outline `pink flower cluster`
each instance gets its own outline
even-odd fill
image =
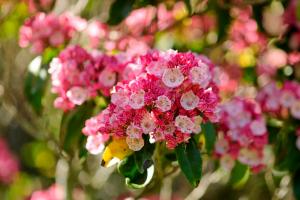
[[[290,114],[293,118],[298,119],[300,119],[300,84],[294,81],[285,81],[280,89],[275,82],[272,82],[263,87],[259,92],[256,98],[259,103],[261,106],[263,111],[266,112],[276,115],[278,117],[287,118]]]
[[[181,2],[177,2],[179,3],[175,3],[172,9],[168,10],[164,4],[157,5],[159,7],[149,6],[133,10],[129,15],[121,24],[116,27],[110,27],[106,24],[96,20],[92,21],[88,26],[86,30],[89,39],[90,45],[93,48],[101,47],[107,51],[112,51],[119,50],[124,52],[128,55],[133,56],[145,54],[153,45],[154,40],[154,36],[157,31],[166,29],[174,24],[176,20],[177,15],[181,15],[182,13],[186,12],[185,5]],[[205,24],[201,22],[201,26],[205,28],[210,24]]]
[[[35,16],[25,21],[24,25],[20,28],[20,32],[19,45],[23,48],[27,47],[31,45],[33,53],[42,53],[45,48],[50,47],[58,48],[59,46],[67,44],[70,39],[74,36],[76,32],[81,31],[85,28],[86,24],[85,20],[67,13],[60,15],[56,15],[52,13],[48,14],[42,13],[37,13]]]
[[[129,148],[135,151],[139,151],[144,145],[143,134],[150,135],[150,142],[156,142],[165,141],[168,148],[173,149],[180,143],[187,142],[193,133],[196,134],[202,130],[200,125],[202,121],[217,121],[217,106],[219,102],[218,89],[213,79],[213,70],[214,66],[206,57],[191,53],[179,53],[172,50],[165,52],[154,51],[138,58],[139,63],[134,63],[140,67],[140,74],[131,80],[121,82],[116,85],[111,93],[111,104],[97,116],[87,120],[83,133],[89,136],[91,144],[95,141],[94,147],[103,148],[103,143],[107,141],[110,137],[119,138],[125,138]]]
[[[52,92],[59,94],[55,101],[55,107],[65,110],[69,110],[75,107],[75,105],[80,105],[90,98],[97,96],[98,92],[101,92],[105,96],[109,95],[110,89],[114,86],[121,75],[122,69],[121,65],[115,56],[110,56],[97,52],[88,53],[87,51],[79,46],[69,46],[60,53],[58,57],[53,59],[50,65],[49,72],[51,74],[52,84]]]
[[[8,184],[12,182],[18,173],[19,171],[19,166],[18,162],[14,156],[9,149],[5,141],[6,140],[0,139],[0,181],[5,184]]]
[[[268,140],[266,124],[259,106],[253,101],[236,97],[235,98],[221,105],[220,110],[219,136],[215,146],[215,154],[220,158],[221,166],[229,170],[233,167],[236,160],[251,167],[252,170],[257,171],[263,166],[263,152],[265,145],[267,145]]]
[[[58,185],[55,184],[44,190],[35,191],[31,196],[30,200],[64,200],[65,198],[65,193],[62,187]]]
[[[249,7],[247,7],[243,9],[237,8],[233,8],[232,11],[232,15],[236,18],[230,28],[229,32],[229,36],[228,47],[230,50],[239,52],[240,51],[247,47],[255,45],[256,46],[261,50],[266,47],[266,38],[263,34],[258,31],[258,26],[255,20],[251,19],[252,13],[252,9]]]

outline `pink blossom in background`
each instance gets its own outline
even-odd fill
[[[99,47],[100,44],[104,42],[105,39],[107,39],[109,31],[109,29],[107,25],[96,20],[94,21],[92,21],[87,27],[87,32],[89,39],[90,46],[93,48],[95,48]]]
[[[236,97],[220,106],[220,112],[219,135],[215,145],[215,154],[220,158],[224,168],[232,169],[236,160],[251,167],[255,171],[259,170],[264,165],[263,160],[263,151],[268,142],[268,135],[265,121],[260,108],[254,101]]]
[[[81,31],[85,28],[86,24],[85,20],[67,13],[58,16],[52,13],[48,14],[42,13],[38,13],[33,17],[26,20],[24,24],[20,29],[19,45],[23,48],[30,46],[34,53],[41,53],[48,47],[52,47],[57,48],[62,45],[64,45],[69,42],[76,32]]]
[[[296,119],[300,119],[300,84],[294,81],[285,81],[282,87],[278,87],[274,82],[270,83],[263,87],[259,92],[256,98],[257,101],[261,106],[264,112],[273,114],[277,116],[277,117],[286,118],[287,118],[289,114],[290,116]]]
[[[266,42],[267,44],[266,38],[263,34],[258,31],[258,26],[255,20],[251,18],[252,14],[252,9],[249,7],[244,8],[246,9],[234,8],[232,10],[232,14],[235,18],[229,30],[228,47],[229,50],[239,52],[245,48],[251,46],[257,46],[257,47],[260,51],[264,49],[266,46]]]
[[[44,190],[40,190],[33,192],[33,193],[30,198],[30,200],[64,200],[65,198],[65,193],[62,187],[58,185],[55,184]]]
[[[118,80],[122,78],[122,73],[123,69],[117,58],[117,57],[105,55],[99,52],[94,52],[90,53],[79,46],[69,46],[59,54],[58,58],[54,58],[50,65],[49,72],[51,74],[52,86],[52,92],[56,93],[58,96],[55,101],[55,107],[65,110],[69,110],[73,108],[77,105],[81,105],[90,98],[97,96],[100,91],[103,95],[108,96],[111,88],[115,85]]]
[[[216,108],[219,101],[218,89],[212,78],[212,73],[214,66],[206,57],[191,53],[180,53],[170,50],[166,52],[153,51],[136,59],[137,63],[131,63],[139,66],[139,73],[130,80],[118,83],[111,93],[111,104],[103,111],[98,115],[86,121],[86,126],[82,132],[87,135],[107,135],[118,138],[125,138],[130,149],[137,151],[143,147],[144,143],[142,136],[144,134],[149,134],[153,142],[165,141],[168,148],[173,149],[180,143],[188,141],[192,133],[196,134],[201,131],[200,123],[203,121],[217,121]],[[158,73],[155,66],[162,66],[162,71]],[[150,69],[154,66],[154,70]]]
[[[257,73],[260,75],[262,74],[266,75],[273,76],[275,75],[278,69],[282,68],[288,64],[288,56],[286,52],[278,48],[270,48],[268,49],[262,53],[258,59],[257,69]]]
[[[19,171],[19,164],[17,160],[10,150],[9,151],[8,145],[7,145],[5,140],[4,139],[0,139],[0,182],[7,184],[11,183],[16,177]]]

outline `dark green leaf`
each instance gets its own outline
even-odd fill
[[[78,149],[78,147],[82,146],[85,140],[85,136],[82,133],[82,129],[85,125],[85,121],[92,116],[94,105],[92,102],[88,102],[84,104],[77,108],[73,111],[69,113],[65,113],[64,117],[63,117],[61,130],[60,137],[61,142],[64,148],[67,152]]]
[[[127,17],[132,9],[133,5],[135,1],[133,0],[116,0],[112,5],[110,8],[109,15],[109,19],[107,23],[110,25],[116,25],[120,23],[123,19]]]
[[[213,124],[209,122],[208,122],[204,124],[201,124],[201,127],[205,137],[205,147],[207,152],[210,153],[211,153],[214,148],[215,143],[216,139],[216,132],[215,128]]]
[[[298,169],[294,175],[293,178],[293,187],[294,195],[296,200],[300,200],[300,169]]]
[[[238,185],[246,182],[249,176],[249,168],[248,166],[243,164],[239,162],[236,162],[236,164],[231,173],[231,176],[229,182],[231,184],[234,186],[238,186]]]
[[[186,6],[189,13],[190,16],[192,14],[192,10],[191,1],[189,0],[184,0],[184,2]]]
[[[137,162],[136,161],[136,156],[133,154],[123,160],[119,163],[118,168],[119,173],[123,175],[125,178],[126,185],[133,188],[142,188],[146,186],[149,183],[152,178],[153,174],[153,164],[152,167],[143,165],[142,169],[144,170],[141,173]],[[137,153],[139,152],[135,152],[135,154]]]
[[[133,154],[135,162],[137,166],[140,173],[144,173],[144,172],[147,168],[153,164],[152,157],[155,145],[149,143],[145,143],[145,145],[140,151],[136,152]],[[144,141],[148,141],[150,140],[146,140]]]
[[[181,144],[177,146],[175,150],[179,165],[182,171],[190,183],[195,187],[199,184],[201,178],[202,172],[202,160],[200,152],[198,148],[197,147],[196,142],[192,139],[190,139],[188,144]]]
[[[36,75],[30,72],[28,72],[25,81],[24,88],[24,92],[26,97],[28,101],[36,112],[39,114],[41,113],[42,109],[42,100],[45,90],[47,83],[47,78],[42,77],[38,74]]]

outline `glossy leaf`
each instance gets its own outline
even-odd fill
[[[123,19],[127,17],[132,9],[133,5],[135,1],[133,0],[116,0],[112,5],[110,8],[109,15],[109,17],[108,24],[112,25],[116,25],[120,23]]]
[[[300,200],[300,169],[298,169],[294,175],[293,178],[293,189],[294,195],[296,200]]]
[[[210,153],[211,153],[214,148],[215,143],[216,139],[216,132],[215,128],[213,124],[209,122],[208,122],[204,124],[201,124],[201,127],[205,137],[205,147],[207,152]]]
[[[249,177],[250,171],[248,166],[243,164],[239,162],[236,162],[236,164],[234,168],[232,170],[230,178],[229,183],[235,187],[237,187],[244,184],[248,179]]]
[[[202,160],[200,152],[198,148],[194,139],[190,139],[188,144],[181,144],[177,146],[175,150],[179,165],[182,171],[190,183],[195,187],[199,184],[201,178],[202,172]]]

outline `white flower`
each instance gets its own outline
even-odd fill
[[[158,108],[163,112],[169,111],[171,109],[172,103],[170,99],[166,96],[164,95],[160,95],[162,96],[159,96],[155,102],[157,108]]]
[[[300,119],[300,101],[299,100],[295,102],[294,102],[291,107],[291,114],[294,118],[299,119]]]
[[[283,91],[280,97],[280,103],[281,103],[283,107],[288,108],[292,106],[296,99],[295,98],[294,94],[292,92],[288,91]]]
[[[116,73],[110,70],[104,70],[100,73],[99,77],[99,81],[103,86],[107,87],[111,87],[115,84],[116,80]]]
[[[197,84],[201,86],[199,87],[206,88],[208,86],[211,79],[212,78],[210,73],[209,68],[206,64],[202,63],[201,62],[201,66],[197,66],[192,68],[189,73],[189,78],[193,84]]]
[[[107,135],[97,134],[99,135],[92,135],[88,136],[86,146],[86,148],[90,153],[95,155],[101,153],[104,149],[105,147],[104,143],[109,139],[109,136]]]
[[[264,121],[265,120],[259,119],[261,120],[256,120],[252,121],[250,125],[250,129],[253,135],[257,136],[261,136],[265,134],[267,132],[266,125]]]
[[[163,72],[162,80],[165,85],[171,88],[174,88],[180,86],[184,80],[184,76],[181,72],[180,69],[176,68],[168,68],[170,69],[165,69],[164,74]]]
[[[144,105],[144,98],[145,92],[144,90],[140,90],[140,91],[133,93],[130,95],[129,104],[133,109],[139,109],[143,107]]]
[[[175,118],[175,125],[181,132],[186,133],[191,133],[193,132],[194,124],[192,120],[188,117],[186,116],[180,115]]]
[[[132,123],[127,127],[126,132],[127,136],[131,137],[132,138],[141,138],[142,134],[142,129],[138,126],[137,126]]]
[[[76,105],[80,105],[84,103],[87,100],[88,96],[88,90],[84,88],[75,86],[76,87],[73,87],[69,90],[67,91],[66,95],[71,102]]]
[[[182,107],[186,110],[192,110],[198,106],[199,102],[199,97],[194,94],[193,91],[191,91],[184,93],[181,97],[180,102]]]
[[[143,138],[136,138],[126,137],[126,142],[129,148],[134,151],[138,151],[142,149],[144,145],[144,141]]]
[[[114,93],[112,93],[111,98],[111,102],[116,105],[123,108],[128,105],[129,101],[129,99],[127,93],[121,90],[118,91]]]
[[[141,121],[141,127],[143,131],[143,133],[149,134],[147,133],[153,132],[156,127],[156,125],[150,113],[147,113],[147,115],[146,113]]]

